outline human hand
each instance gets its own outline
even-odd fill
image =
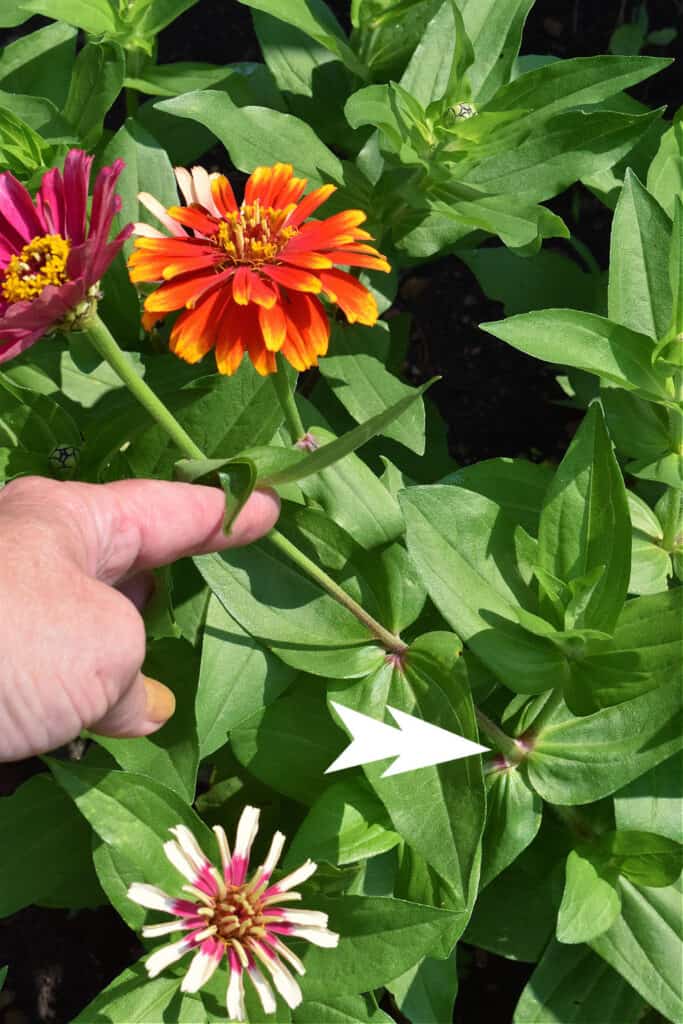
[[[174,711],[173,693],[160,683],[143,676],[140,670],[145,656],[145,629],[139,610],[153,589],[149,570],[187,556],[247,544],[269,531],[279,514],[279,499],[271,492],[254,492],[227,538],[222,531],[224,496],[220,490],[204,486],[148,480],[128,480],[106,484],[64,483],[30,476],[8,484],[0,494],[0,763],[48,751],[73,738],[85,727],[108,736],[143,736],[158,730]]]

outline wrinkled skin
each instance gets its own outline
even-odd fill
[[[140,610],[153,587],[150,570],[186,556],[247,544],[266,533],[275,523],[279,510],[278,498],[270,492],[255,492],[241,513],[229,538],[222,533],[223,492],[209,487],[158,481],[130,480],[98,485],[53,481],[35,476],[15,480],[0,492],[0,761],[10,761],[47,751],[76,737],[83,727],[108,736],[143,736],[158,730],[173,712],[173,695],[163,685],[140,674],[145,654],[145,632]]]

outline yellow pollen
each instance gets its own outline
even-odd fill
[[[263,918],[261,903],[258,898],[254,899],[244,886],[235,886],[227,885],[225,897],[214,898],[211,915],[207,923],[211,927],[215,928],[215,936],[227,946],[233,946],[239,957],[241,945],[251,938],[261,938],[267,933],[262,924]],[[277,915],[269,920],[278,920]]]
[[[278,254],[288,240],[299,233],[295,227],[282,227],[283,223],[293,207],[283,209],[263,208],[257,199],[253,204],[243,203],[239,211],[225,215],[214,238],[215,243],[222,249],[233,263],[240,264],[258,265],[276,260]]]
[[[49,285],[61,285],[68,279],[66,266],[70,250],[70,243],[59,235],[37,236],[18,253],[12,256],[5,270],[1,286],[2,294],[5,300],[11,303],[23,300],[33,300]]]

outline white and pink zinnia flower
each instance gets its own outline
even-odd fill
[[[98,283],[132,230],[129,224],[110,242],[109,235],[113,219],[121,208],[121,199],[115,192],[116,182],[125,164],[118,159],[100,171],[96,179],[88,225],[88,193],[93,158],[77,148],[67,152],[63,173],[55,167],[44,175],[34,203],[25,187],[9,172],[0,173],[0,364],[16,356],[43,336],[59,328],[78,329],[82,320],[93,308],[99,294]]]
[[[340,936],[327,929],[328,916],[321,912],[286,908],[281,905],[301,900],[301,894],[292,890],[312,876],[318,866],[310,860],[272,885],[270,879],[282,852],[286,836],[276,831],[265,861],[247,881],[250,852],[258,830],[259,809],[247,806],[238,823],[235,846],[232,855],[223,828],[214,826],[222,861],[222,872],[208,860],[191,831],[181,824],[170,830],[175,839],[164,844],[165,855],[188,882],[182,888],[189,898],[175,899],[153,885],[134,883],[127,892],[130,899],[147,908],[177,915],[175,920],[143,927],[146,938],[184,931],[180,939],[153,952],[145,964],[150,977],[154,977],[191,950],[195,953],[181,984],[181,991],[195,993],[210,979],[225,956],[228,968],[227,1009],[230,1020],[245,1021],[244,974],[249,976],[266,1014],[275,1013],[276,1005],[272,984],[291,1009],[301,1004],[302,992],[288,965],[300,975],[306,973],[300,959],[281,941],[286,935],[303,939],[321,947],[334,948]]]

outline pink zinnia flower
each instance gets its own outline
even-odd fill
[[[34,202],[23,185],[9,172],[0,173],[0,364],[16,356],[43,336],[59,328],[78,329],[95,306],[99,293],[98,282],[132,231],[132,225],[127,226],[110,242],[109,235],[113,219],[121,207],[121,198],[113,192],[124,164],[120,159],[101,170],[95,182],[89,225],[87,221],[88,191],[93,157],[73,148],[66,156],[63,175],[56,167],[45,174]]]
[[[322,912],[284,908],[281,904],[301,900],[301,894],[292,890],[315,873],[317,865],[310,860],[272,885],[270,880],[284,847],[285,835],[276,831],[265,861],[247,881],[250,851],[258,830],[259,809],[248,806],[243,811],[238,824],[234,851],[231,855],[225,832],[219,825],[214,827],[222,862],[221,872],[207,859],[190,830],[181,824],[170,830],[176,839],[163,844],[167,857],[188,882],[182,888],[189,898],[175,899],[153,885],[135,883],[128,889],[128,897],[142,906],[176,915],[176,920],[143,927],[143,935],[148,937],[184,932],[180,939],[155,951],[145,963],[150,977],[154,977],[191,950],[195,953],[181,984],[181,991],[195,993],[208,981],[225,956],[228,970],[227,1009],[230,1020],[245,1021],[244,974],[248,974],[266,1014],[273,1014],[277,1008],[271,982],[291,1009],[301,1004],[302,992],[286,963],[302,976],[306,972],[300,959],[281,941],[284,936],[298,937],[321,947],[334,948],[340,937],[327,929],[328,917]]]

